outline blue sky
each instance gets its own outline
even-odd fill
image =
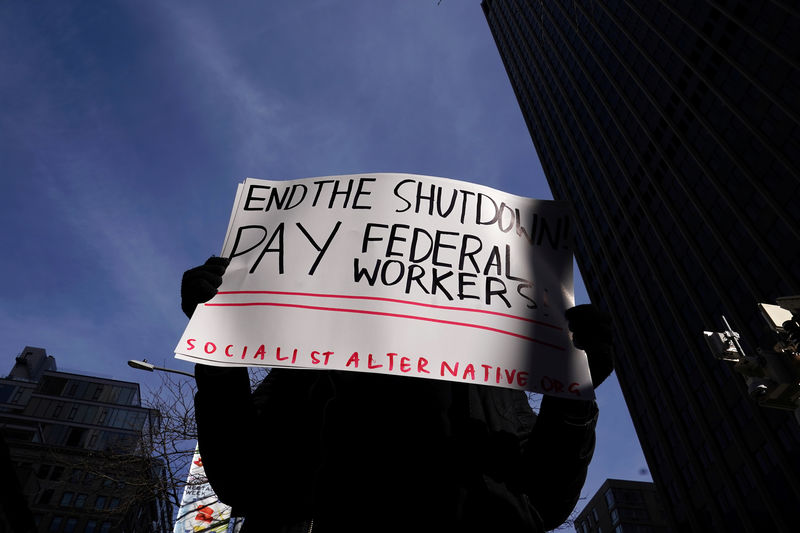
[[[237,183],[248,176],[275,179],[367,172],[405,172],[465,179],[527,197],[552,198],[478,0],[336,1],[255,2],[142,1],[93,3],[62,1],[0,2],[0,165],[2,180],[0,245],[6,254],[0,272],[5,283],[0,310],[0,341],[7,369],[25,345],[42,346],[57,358],[59,368],[145,382],[149,376],[126,367],[125,360],[139,357],[191,371],[190,364],[172,359],[171,353],[187,321],[179,309],[179,283],[182,272],[220,250]],[[590,498],[606,477],[650,480],[639,472],[646,465],[614,377],[597,391],[601,409],[597,453],[583,494]],[[588,301],[582,286],[576,294],[579,303]]]

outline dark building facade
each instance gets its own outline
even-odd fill
[[[574,520],[574,526],[577,533],[668,533],[666,517],[655,484],[646,482],[611,479],[607,479]]]
[[[139,384],[57,371],[55,359],[42,348],[27,347],[18,355],[9,376],[0,380],[0,430],[7,446],[8,459],[16,475],[22,497],[39,531],[51,533],[140,533],[148,532],[165,533],[171,530],[171,507],[164,498],[159,498],[155,489],[163,478],[163,468],[149,457],[141,444],[149,425],[158,423],[158,413],[141,406]],[[4,514],[16,513],[17,509],[4,506]],[[10,529],[14,517],[6,516]]]
[[[591,300],[613,314],[617,330],[617,374],[647,461],[676,531],[795,531],[800,498],[800,432],[791,411],[762,408],[749,399],[742,377],[712,355],[703,340],[702,330],[720,331],[723,313],[745,341],[746,350],[770,341],[756,304],[800,293],[800,69],[800,10],[794,3],[777,1],[630,0],[483,0],[482,5],[555,199],[570,202],[576,224],[576,257]]]

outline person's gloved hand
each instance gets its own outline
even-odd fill
[[[569,330],[573,332],[573,346],[586,352],[593,385],[595,389],[610,375],[614,368],[613,357],[612,325],[610,315],[602,312],[593,305],[584,304],[569,309],[564,313],[569,325]]]
[[[230,261],[226,258],[212,256],[202,265],[186,271],[183,275],[181,285],[181,307],[184,313],[190,318],[198,304],[208,301],[217,293],[217,288],[222,284],[222,277]]]

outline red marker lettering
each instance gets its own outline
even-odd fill
[[[424,368],[429,364],[428,360],[422,357],[418,358],[417,371],[419,373],[430,373],[429,371]]]
[[[229,357],[233,357],[233,354],[229,352],[230,348],[234,347],[232,346],[234,345],[227,345],[225,349],[225,355]]]
[[[276,359],[280,361],[285,361],[289,359],[288,357],[281,357],[280,354],[281,351],[280,347],[277,347],[276,350]]]
[[[194,342],[195,344],[196,340],[197,339],[187,339],[187,341],[186,341],[188,346],[187,351],[192,350],[195,348]]]
[[[384,366],[381,364],[375,364],[374,360],[373,355],[371,352],[368,357],[368,368],[371,369],[381,368]]]
[[[400,368],[402,372],[406,373],[410,371],[411,370],[410,359],[407,357],[401,357],[400,364]]]
[[[544,376],[541,381],[542,387],[545,391],[552,391],[558,393],[563,391],[563,383],[555,379],[553,379],[547,376]]]
[[[315,356],[318,355],[321,353],[319,351],[312,351],[310,355],[311,356],[312,364],[317,364],[321,361]]]
[[[515,375],[517,371],[513,368],[509,374],[509,369],[506,369],[505,372],[506,378],[508,382],[508,384],[513,384]]]
[[[265,345],[262,344],[258,349],[254,355],[254,359],[258,359],[259,355],[261,360],[264,360],[265,352]]]
[[[455,368],[450,367],[450,365],[445,361],[443,361],[441,365],[440,372],[440,376],[444,376],[445,374],[445,368],[448,368],[447,369],[453,377],[456,377],[457,375],[458,370],[459,366],[459,362],[455,362]]]
[[[358,352],[354,352],[348,360],[345,366],[348,367],[352,364],[354,364],[355,368],[358,368],[359,359],[359,355]]]
[[[394,357],[398,355],[397,353],[387,353],[387,357],[389,357],[389,368],[387,368],[391,371],[392,369],[393,371]]]
[[[484,381],[488,382],[489,380],[489,376],[491,369],[491,365],[481,364],[483,365],[479,365],[484,369],[485,372]]]
[[[211,354],[215,352],[216,348],[215,344],[211,342],[207,342],[204,349],[207,354]]]
[[[529,373],[527,372],[521,371],[517,373],[517,382],[520,387],[524,388],[527,386]]]
[[[322,354],[325,358],[323,365],[326,366],[327,366],[329,361],[329,357],[335,352],[331,351],[327,351]]]
[[[569,385],[568,391],[576,395],[576,396],[580,396],[579,385],[579,383],[575,382],[574,382]]]
[[[471,363],[466,366],[463,374],[462,379],[466,379],[468,374],[469,374],[471,379],[474,380],[475,378],[475,369],[474,367]]]
[[[294,364],[295,364],[297,357],[298,353],[298,349],[296,347],[293,351],[293,353],[291,363]]]

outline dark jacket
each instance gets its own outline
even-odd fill
[[[590,402],[544,397],[538,417],[530,408],[524,392],[501,388],[395,376],[294,369],[274,369],[251,395],[246,369],[219,369],[198,365],[195,405],[201,455],[208,478],[220,499],[245,516],[246,532],[286,532],[313,519],[313,532],[322,533],[344,531],[448,531],[535,532],[557,527],[569,516],[579,496],[593,450],[597,406]]]

